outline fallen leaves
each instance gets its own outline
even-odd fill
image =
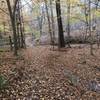
[[[90,87],[94,88],[93,87],[94,84],[91,85],[91,81],[95,79],[96,79],[95,82],[99,82],[94,86],[99,86],[100,79],[99,81],[100,74],[98,68],[99,70],[100,63],[98,59],[100,58],[98,54],[100,53],[100,51],[96,52],[96,57],[91,57],[88,52],[88,47],[84,48],[75,48],[71,48],[66,51],[54,51],[50,50],[50,47],[46,46],[38,46],[33,48],[29,48],[20,52],[21,57],[20,55],[17,59],[10,53],[8,53],[2,54],[1,59],[3,61],[0,67],[1,74],[5,75],[9,80],[9,84],[7,88],[1,91],[0,98],[14,99],[17,100],[90,100],[99,100],[100,96],[98,91],[92,91]],[[86,64],[81,62],[86,61]],[[5,59],[7,60],[5,62],[4,58]],[[86,54],[84,51],[85,50]],[[95,62],[97,63],[92,63]]]

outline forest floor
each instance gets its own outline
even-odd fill
[[[54,51],[52,51],[50,46],[39,46],[32,48],[28,48],[25,50],[20,51],[19,56],[15,58],[11,52],[1,52],[0,55],[0,74],[7,80],[6,85],[3,89],[0,90],[0,100],[100,100],[100,49],[96,49],[97,47],[94,48],[94,56],[91,56],[89,52],[89,46],[85,46],[81,47],[76,45],[71,48],[65,48],[58,51],[56,47]]]

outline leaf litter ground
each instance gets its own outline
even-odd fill
[[[53,51],[52,51],[50,46],[38,46],[33,48],[28,48],[25,50],[20,51],[20,53],[18,57],[14,57],[12,53],[10,52],[6,52],[0,53],[0,74],[4,76],[7,80],[7,86],[5,86],[5,88],[0,91],[0,100],[100,100],[100,50],[94,49],[94,56],[89,55],[89,47],[87,46],[82,48],[77,46],[70,48],[60,49],[62,50],[58,51],[57,48]]]

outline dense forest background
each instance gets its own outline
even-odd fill
[[[100,0],[0,0],[0,100],[100,100]]]

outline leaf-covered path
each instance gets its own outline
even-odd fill
[[[94,50],[95,52],[95,56],[90,56],[89,53],[88,47],[83,48],[75,47],[68,49],[64,49],[60,51],[56,50],[54,51],[50,50],[49,46],[42,47],[44,46],[38,46],[33,48],[29,48],[20,52],[20,56],[16,57],[13,57],[11,53],[2,54],[1,60],[3,61],[0,67],[1,74],[3,74],[9,81],[7,86],[4,90],[0,91],[0,100],[4,100],[3,97],[7,100],[99,100],[100,98],[100,82],[100,61],[99,63],[100,56],[97,54],[100,54],[100,50]],[[95,84],[95,85],[92,84],[96,83]]]

